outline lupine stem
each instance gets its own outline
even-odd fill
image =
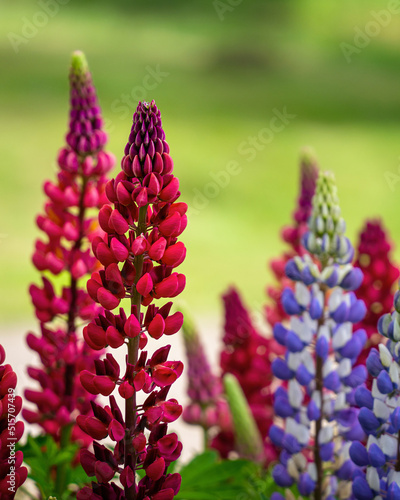
[[[317,472],[317,481],[315,491],[315,500],[322,500],[322,491],[323,473],[322,462],[320,454],[320,448],[318,439],[320,432],[322,428],[322,422],[323,414],[322,416],[323,402],[323,360],[320,356],[316,356],[316,390],[319,392],[321,405],[320,412],[320,417],[316,420],[315,431],[314,456],[314,461],[316,466]],[[324,321],[323,317],[319,320],[318,325],[319,327],[323,325]]]
[[[323,410],[323,360],[320,356],[316,355],[316,389],[320,395],[320,417],[316,420],[314,452],[314,460],[317,471],[317,482],[314,496],[314,500],[322,500],[322,493],[323,473],[322,460],[320,454],[319,436],[322,428]],[[326,285],[320,284],[320,289],[323,294],[323,304],[325,304]],[[318,322],[318,328],[324,325],[324,316],[322,315]],[[321,262],[322,266],[322,270],[326,267],[327,263],[325,259]]]
[[[130,466],[135,472],[136,462],[136,454],[132,444],[132,437],[136,423],[136,392],[132,397],[126,400],[125,408],[126,420],[125,449],[125,467]],[[139,342],[140,336],[134,338],[130,338],[128,342],[128,363],[135,365],[138,359]],[[146,232],[146,223],[147,205],[139,209],[139,216],[136,237]],[[142,297],[136,288],[135,283],[132,287],[132,293],[131,304],[137,308],[137,317],[140,322],[140,309]],[[142,255],[136,256],[135,261],[136,277],[135,281],[137,282],[142,273],[143,262],[144,256]],[[125,488],[125,495],[128,500],[136,500],[136,488],[135,483],[130,487]]]
[[[397,443],[397,461],[395,466],[395,470],[398,471],[400,471],[400,431],[398,432]]]
[[[66,341],[69,342],[71,335],[75,334],[76,328],[78,290],[78,284],[77,279],[73,277],[71,272],[70,291],[70,302],[67,323],[67,334]],[[87,179],[82,175],[82,186],[80,194],[78,214],[79,234],[71,253],[72,256],[77,251],[81,249],[84,232],[83,228],[85,212],[84,198],[86,191]],[[65,381],[65,394],[66,404],[69,410],[73,411],[73,402],[74,380],[76,368],[75,363],[68,363],[65,367],[64,379]],[[64,462],[57,466],[56,477],[56,488],[57,496],[60,497],[66,486],[66,476],[68,463]],[[60,446],[60,450],[68,446],[71,430],[70,426],[66,426],[61,429]]]

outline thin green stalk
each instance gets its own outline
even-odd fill
[[[125,441],[125,448],[124,467],[130,466],[133,471],[135,471],[137,457],[132,443],[132,439],[136,424],[136,392],[132,397],[126,400],[125,407],[125,418],[126,422]],[[132,288],[132,293],[131,304],[137,307],[137,318],[140,322],[140,310],[142,297],[136,289],[136,284],[142,274],[144,255],[135,256],[135,266],[136,274],[135,283]],[[140,335],[136,337],[128,340],[128,362],[134,366],[138,359]],[[147,205],[139,209],[139,218],[137,228],[135,233],[136,237],[146,232],[146,223]],[[125,495],[128,500],[136,500],[136,486],[135,483],[130,487],[125,487]]]

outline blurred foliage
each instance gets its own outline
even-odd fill
[[[1,2],[0,31],[0,56],[4,70],[0,85],[0,152],[0,210],[3,215],[0,228],[0,316],[9,322],[29,317],[31,309],[27,289],[29,282],[38,279],[30,261],[36,231],[33,220],[43,204],[41,185],[46,178],[54,178],[56,151],[62,146],[67,122],[69,53],[78,48],[86,52],[110,135],[109,149],[120,159],[127,137],[136,98],[157,99],[184,199],[193,209],[184,239],[189,251],[182,270],[187,274],[186,305],[196,313],[214,314],[219,305],[219,296],[232,282],[240,286],[252,308],[260,311],[268,276],[266,262],[280,252],[279,230],[290,218],[297,190],[299,149],[305,145],[313,146],[322,167],[335,170],[343,215],[353,239],[365,217],[381,215],[395,240],[400,240],[400,219],[396,216],[398,183],[388,184],[384,172],[398,173],[400,151],[398,145],[400,108],[398,46],[400,15],[394,15],[347,63],[340,44],[353,44],[357,32],[374,20],[374,12],[388,8],[371,0],[287,1],[242,0],[220,20],[213,1],[118,1],[70,0],[15,53],[9,39],[10,32],[20,35],[26,23],[32,22],[40,9],[35,1],[23,0],[16,2]],[[260,144],[253,159],[242,152],[259,132],[268,127],[276,109],[296,116],[267,144]],[[143,88],[150,70],[163,73],[154,89]],[[237,162],[239,174],[226,176],[227,164]]]
[[[40,492],[40,498],[47,498],[54,495],[60,500],[69,500],[76,497],[76,491],[89,483],[89,479],[79,462],[74,467],[70,467],[72,463],[76,462],[76,457],[79,449],[78,445],[72,443],[61,450],[57,444],[50,435],[42,435],[36,436],[28,435],[26,443],[18,446],[18,449],[23,451],[25,464],[29,466],[29,478],[34,481]],[[60,488],[56,483],[54,474],[57,467],[61,467],[65,466],[65,484]],[[69,484],[69,489],[64,486]]]

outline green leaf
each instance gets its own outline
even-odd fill
[[[208,451],[197,456],[188,464],[182,467],[180,471],[182,478],[182,483],[180,491],[176,497],[177,500],[232,500],[232,498],[240,498],[241,494],[243,499],[249,498],[247,494],[249,487],[249,476],[257,470],[257,466],[251,462],[244,460],[220,460],[216,452],[212,451]]]

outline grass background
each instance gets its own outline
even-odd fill
[[[365,0],[242,1],[219,17],[213,1],[118,1],[112,2],[70,0],[15,52],[10,41],[10,32],[23,37],[24,26],[38,20],[44,5],[33,1],[0,0],[0,321],[5,325],[33,317],[27,290],[28,284],[39,279],[30,259],[37,231],[33,220],[45,201],[41,189],[44,179],[55,178],[57,150],[63,145],[68,113],[68,69],[70,53],[77,48],[86,52],[110,135],[109,148],[120,160],[129,132],[133,108],[126,113],[120,102],[126,94],[138,95],[150,67],[168,73],[156,87],[142,95],[146,100],[155,99],[162,113],[164,127],[181,184],[182,199],[193,206],[196,194],[207,192],[207,185],[234,160],[241,169],[215,197],[208,198],[204,208],[191,216],[183,238],[189,253],[182,269],[187,275],[186,303],[196,314],[215,315],[220,309],[219,295],[231,284],[236,284],[254,309],[263,304],[265,286],[270,280],[266,262],[284,248],[278,235],[294,208],[298,179],[298,154],[303,145],[312,145],[323,168],[335,171],[344,218],[353,241],[366,217],[382,217],[395,242],[400,242],[399,192],[400,139],[400,64],[399,53],[400,13],[389,14],[387,20],[348,63],[342,52],[341,43],[353,44],[358,29],[363,31],[374,19],[374,11],[387,10],[390,3]],[[276,109],[284,110],[297,117],[250,161],[237,148],[268,125]],[[388,173],[392,175],[392,186],[387,183]]]

